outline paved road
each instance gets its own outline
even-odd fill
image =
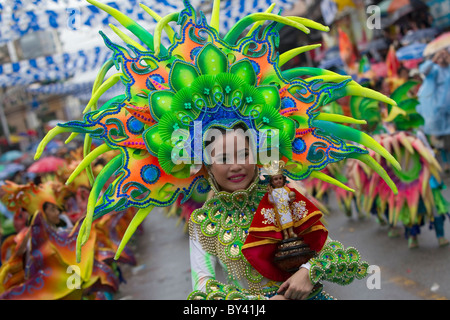
[[[433,230],[424,227],[419,237],[419,248],[411,250],[407,248],[407,240],[402,236],[395,238],[388,238],[386,228],[377,224],[373,218],[361,219],[356,217],[349,218],[339,211],[335,204],[331,204],[330,216],[325,217],[331,238],[342,242],[346,246],[355,246],[360,252],[363,258],[377,270],[369,277],[363,280],[357,280],[347,286],[341,286],[325,283],[326,291],[339,299],[348,300],[392,300],[450,299],[450,246],[439,247]],[[115,295],[116,299],[164,300],[184,300],[191,290],[188,236],[183,231],[183,226],[177,224],[176,218],[169,218],[163,214],[162,210],[157,210],[149,215],[144,222],[144,233],[137,237],[134,245],[138,263],[135,267],[124,266],[123,271],[128,283],[121,284],[119,293]],[[445,220],[445,233],[450,240],[450,218]],[[450,200],[450,190],[444,190],[444,196]],[[450,186],[450,181],[445,182]]]

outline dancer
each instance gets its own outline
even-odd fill
[[[110,212],[135,207],[139,209],[128,227],[116,254],[118,256],[136,229],[153,208],[171,206],[181,195],[183,202],[188,200],[195,189],[203,194],[213,189],[214,196],[191,215],[191,235],[206,238],[200,247],[209,257],[219,245],[217,253],[228,268],[228,279],[233,282],[244,280],[255,283],[257,288],[250,293],[241,287],[230,287],[219,285],[214,278],[207,282],[208,291],[192,293],[189,298],[234,297],[248,298],[253,297],[267,298],[264,293],[273,293],[273,286],[267,291],[259,291],[263,276],[246,260],[242,250],[255,209],[266,189],[262,189],[258,179],[260,167],[271,160],[282,160],[293,169],[283,172],[289,179],[299,180],[312,176],[351,189],[319,172],[329,164],[351,157],[364,162],[385,178],[389,186],[396,192],[395,185],[363,146],[373,149],[399,170],[399,163],[367,134],[334,122],[355,122],[352,118],[318,112],[321,106],[346,95],[364,95],[395,105],[394,101],[374,91],[362,87],[352,80],[325,70],[310,68],[299,68],[281,71],[280,67],[294,56],[317,46],[300,47],[279,56],[276,52],[279,29],[285,24],[309,33],[309,28],[328,31],[327,27],[303,18],[282,16],[268,12],[251,14],[238,22],[222,37],[219,29],[219,1],[214,2],[211,23],[207,22],[203,14],[198,15],[188,1],[184,1],[185,9],[161,18],[157,17],[158,23],[153,35],[117,10],[93,0],[88,1],[109,13],[144,43],[144,47],[114,26],[113,30],[127,43],[127,48],[114,43],[102,33],[106,44],[113,52],[113,56],[100,71],[89,103],[82,121],[69,121],[51,130],[38,147],[36,159],[50,139],[63,132],[72,132],[71,138],[80,133],[86,134],[87,147],[93,137],[106,142],[88,154],[75,170],[73,176],[85,169],[99,155],[113,149],[120,151],[119,155],[107,164],[95,179],[89,198],[86,217],[83,221],[77,243],[78,260],[82,260],[81,248],[89,239],[93,220]],[[301,270],[301,278],[310,277],[314,284],[324,279],[347,284],[356,277],[363,277],[367,266],[353,248],[344,249],[338,242],[330,241],[316,248],[318,256],[312,259],[310,271]],[[239,124],[247,136],[255,162],[250,164],[253,175],[247,171],[231,176],[223,174],[227,171],[227,155],[211,148],[220,146],[219,140],[231,136],[225,131],[234,129]],[[100,95],[121,78],[125,86],[125,94],[115,97],[97,111],[95,106]],[[278,287],[287,291],[277,298],[305,298],[307,289],[298,291],[294,280],[284,274],[285,286]],[[324,271],[335,266],[336,260],[329,260],[335,251],[343,253],[345,268],[338,275]],[[241,139],[239,153],[228,151],[231,157],[246,159],[245,144]],[[162,30],[169,33],[172,43],[167,49],[160,44]],[[103,78],[113,65],[122,71],[103,82]],[[101,190],[107,180],[115,175],[115,180],[100,197]],[[255,28],[241,38],[241,33],[253,23]],[[179,28],[175,34],[168,24],[176,21]],[[214,137],[216,142],[206,147],[207,137]],[[224,158],[218,167],[219,161],[211,158],[213,154]],[[155,16],[149,7],[141,5],[144,10]],[[315,297],[322,297],[322,290],[318,288]],[[263,29],[262,24],[268,20],[273,22]]]
[[[399,171],[386,164],[380,158],[380,162],[397,185],[399,193],[394,195],[377,175],[357,163],[353,163],[352,175],[356,188],[365,186],[365,190],[357,195],[357,202],[366,212],[373,211],[377,214],[378,220],[389,225],[389,237],[395,237],[399,235],[398,224],[401,223],[405,229],[405,235],[408,239],[408,248],[416,248],[418,244],[418,235],[422,226],[427,222],[434,226],[440,247],[449,244],[443,233],[443,222],[450,206],[441,193],[443,187],[440,173],[441,168],[425,136],[419,129],[424,123],[422,116],[416,112],[417,98],[410,95],[410,91],[418,84],[414,81],[409,81],[398,87],[390,96],[397,102],[399,107],[404,112],[389,112],[389,117],[384,120],[386,125],[386,133],[380,133],[374,137],[387,149],[393,151],[396,157],[402,165],[403,170]],[[359,104],[364,105],[366,101],[362,99]]]
[[[73,227],[70,218],[65,215],[62,208],[65,191],[63,184],[58,184],[57,180],[50,180],[36,186],[32,181],[26,185],[17,185],[9,180],[1,187],[4,193],[3,200],[7,207],[16,214],[25,215],[23,224],[15,223],[17,233],[10,236],[2,243],[1,252],[2,265],[0,269],[0,299],[12,300],[25,299],[42,299],[46,300],[61,299],[105,299],[118,290],[120,279],[116,273],[118,269],[117,262],[135,264],[134,258],[126,248],[116,262],[112,260],[118,245],[117,237],[118,229],[124,219],[124,214],[118,214],[105,217],[96,221],[93,234],[89,242],[83,249],[86,259],[80,263],[76,263],[75,246],[76,240],[81,224],[77,223]]]

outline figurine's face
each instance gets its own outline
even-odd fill
[[[210,169],[217,183],[222,191],[231,192],[245,189],[253,182],[255,175],[255,162],[249,146],[248,140],[243,133],[237,131],[233,132],[228,132],[218,137],[215,141],[211,143],[211,157],[212,163]]]
[[[277,175],[272,177],[272,183],[276,189],[277,188],[283,187],[284,184],[284,180],[283,175]]]

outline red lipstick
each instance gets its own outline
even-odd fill
[[[244,174],[238,174],[236,175],[235,175],[228,177],[228,180],[232,181],[230,182],[238,183],[243,181],[246,177],[246,175]]]

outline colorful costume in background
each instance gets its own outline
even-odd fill
[[[382,179],[365,166],[358,163],[353,163],[352,175],[355,188],[364,191],[357,194],[357,206],[366,212],[375,211],[380,221],[387,219],[390,227],[395,228],[400,221],[406,229],[406,236],[416,236],[420,231],[420,227],[427,221],[436,227],[438,238],[443,236],[442,227],[444,216],[448,211],[449,205],[442,195],[440,190],[444,187],[440,176],[441,168],[435,157],[434,152],[430,147],[424,134],[416,129],[424,124],[424,119],[416,111],[416,107],[419,103],[415,97],[410,95],[410,90],[416,86],[418,82],[408,81],[396,89],[391,95],[403,112],[399,113],[390,113],[388,120],[392,120],[395,129],[390,132],[385,129],[385,133],[379,133],[375,138],[388,150],[392,151],[396,158],[402,165],[403,170],[399,171],[387,164],[380,158],[380,162],[397,185],[399,193],[395,194],[391,192]]]
[[[357,189],[354,191],[342,188],[338,185],[317,179],[311,178],[307,178],[301,182],[309,194],[310,194],[321,203],[323,203],[322,206],[327,208],[328,212],[330,208],[326,207],[333,192],[340,210],[346,213],[347,216],[351,216],[352,212],[352,202],[354,202],[354,194],[361,191]],[[322,170],[322,172],[343,184],[352,186],[348,173],[348,169],[353,162],[358,162],[357,160],[351,159],[345,159],[343,161],[332,163]],[[338,114],[345,116],[351,115],[350,107],[345,108],[334,100],[332,103],[322,107],[322,112]],[[362,117],[360,112],[352,117],[359,119],[365,119],[361,123],[366,123],[370,124],[370,120],[366,117]],[[360,98],[352,96],[350,101]],[[358,130],[366,131],[359,126]],[[362,104],[360,109],[364,110],[364,106]],[[375,100],[369,99],[368,100],[376,102]],[[348,109],[348,113],[344,111]]]
[[[188,223],[190,219],[191,215],[193,211],[202,207],[208,197],[208,193],[199,193],[194,190],[192,197],[185,201],[181,204],[182,200],[179,197],[174,204],[170,206],[165,208],[165,211],[168,217],[177,216],[178,218],[177,225],[182,222],[183,224],[183,230],[185,233],[188,229]]]
[[[104,217],[96,221],[93,234],[88,243],[83,249],[86,259],[77,264],[75,255],[76,241],[81,224],[76,218],[74,227],[58,228],[48,223],[44,213],[44,203],[50,203],[62,208],[66,197],[73,192],[57,180],[50,180],[38,185],[31,183],[24,185],[18,185],[8,181],[2,187],[5,192],[3,200],[10,210],[18,214],[26,215],[24,219],[28,224],[16,224],[17,233],[6,238],[1,247],[1,256],[3,264],[0,269],[0,299],[79,299],[83,298],[94,299],[105,299],[110,297],[112,293],[117,292],[120,281],[120,271],[117,267],[117,262],[135,265],[135,259],[128,247],[124,249],[118,261],[113,260],[120,238],[123,233],[123,224],[128,225],[131,209],[118,214]]]
[[[67,185],[64,189],[63,202],[66,213],[74,224],[85,215],[87,206],[87,200],[91,186],[86,170],[78,175],[71,184]],[[56,172],[57,179],[63,183],[68,180],[72,172],[83,158],[83,148],[79,148],[70,152],[70,155],[67,159],[67,165]]]
[[[142,42],[143,46],[113,26],[114,31],[125,41],[126,47],[114,43],[102,33],[105,43],[113,52],[113,56],[100,71],[94,86],[92,98],[85,110],[84,120],[62,123],[48,133],[37,150],[36,159],[50,139],[63,132],[72,132],[72,137],[81,133],[86,135],[86,150],[90,150],[91,138],[102,139],[104,143],[86,155],[72,175],[76,176],[102,153],[112,150],[120,152],[95,178],[89,198],[86,217],[83,221],[77,243],[78,260],[82,260],[81,247],[88,241],[93,221],[110,212],[138,208],[124,235],[116,254],[118,258],[127,242],[153,207],[171,207],[180,196],[182,205],[196,192],[208,193],[211,183],[203,166],[204,135],[209,128],[232,128],[238,123],[252,131],[259,166],[265,164],[261,160],[271,151],[278,151],[279,159],[294,167],[283,172],[290,180],[300,180],[311,176],[347,187],[320,172],[329,164],[351,157],[362,161],[385,178],[389,186],[396,192],[396,186],[363,146],[373,149],[399,170],[399,163],[367,134],[334,122],[360,122],[349,117],[318,112],[320,107],[345,95],[363,95],[395,105],[394,101],[372,90],[364,88],[350,79],[325,70],[313,68],[297,68],[283,71],[279,68],[293,57],[317,46],[300,47],[279,55],[276,50],[279,39],[278,30],[286,24],[308,33],[310,27],[327,32],[329,28],[301,17],[284,17],[270,12],[254,13],[238,21],[223,37],[218,29],[220,2],[215,0],[210,23],[185,0],[185,9],[161,18],[145,6],[140,6],[159,21],[153,35],[119,11],[93,0],[88,1],[109,13]],[[236,289],[240,298],[262,297],[266,291],[258,285],[262,277],[245,258],[241,250],[254,214],[255,205],[261,199],[259,182],[255,182],[249,189],[229,194],[216,190],[213,197],[191,215],[191,237],[205,239],[201,244],[204,258],[216,253],[223,264],[228,265],[228,281],[258,283],[250,294],[241,287],[228,288],[211,281],[205,293],[194,293],[190,298],[233,297]],[[355,278],[364,276],[367,264],[359,262],[359,255],[349,254],[337,242],[327,242],[311,265],[311,276],[314,281],[329,280],[347,283]],[[120,79],[125,87],[124,92],[97,109],[98,97]],[[168,49],[161,45],[160,40],[164,29],[172,41]],[[104,76],[114,66],[121,71],[104,81]],[[112,175],[115,179],[100,198],[101,189]],[[168,22],[176,22],[179,28],[175,33]],[[253,23],[251,30],[240,39],[241,33]],[[338,263],[344,267],[329,273]],[[264,28],[260,25],[268,20],[273,21]]]

